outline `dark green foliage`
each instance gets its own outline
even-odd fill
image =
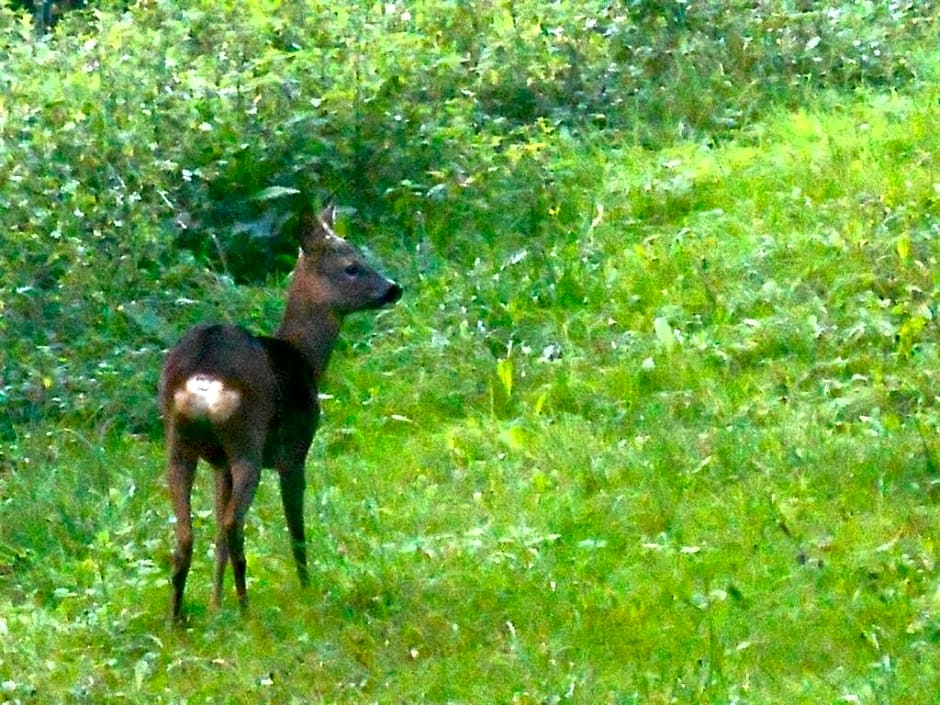
[[[9,0],[9,5],[15,10],[31,13],[35,20],[36,28],[39,33],[45,32],[52,28],[61,17],[64,12],[84,8],[86,4],[85,0]]]
[[[365,228],[376,248],[428,246],[465,267],[484,251],[556,236],[575,223],[545,140],[596,126],[652,145],[690,131],[718,139],[775,103],[797,101],[808,88],[903,84],[918,73],[915,39],[933,28],[933,3],[813,9],[774,3],[630,3],[619,10],[608,4],[499,3],[478,8],[464,2],[352,7],[213,3],[208,1],[184,7],[160,2],[72,14],[49,37],[37,38],[26,18],[0,6],[0,81],[3,85],[0,211],[3,222],[3,335],[9,340],[0,357],[0,392],[5,402],[0,428],[52,414],[135,428],[153,427],[149,398],[160,349],[171,341],[183,320],[238,311],[245,297],[226,282],[260,279],[289,265],[295,249],[292,231],[298,209],[331,195],[356,209],[350,223]],[[578,274],[552,266],[548,278],[533,282],[535,300],[577,306],[585,296]],[[222,275],[213,286],[181,247]],[[652,195],[652,209],[684,196],[673,190]]]
[[[466,268],[480,255],[564,237],[584,217],[572,210],[548,143],[599,129],[652,147],[691,134],[709,140],[727,137],[773,105],[798,102],[808,89],[903,85],[922,71],[917,40],[935,30],[935,3],[850,4],[832,8],[787,3],[583,2],[562,4],[434,2],[337,7],[312,3],[222,3],[206,0],[198,3],[140,2],[124,8],[107,3],[66,16],[51,35],[38,37],[26,15],[0,4],[0,218],[2,222],[3,350],[0,356],[1,433],[10,434],[11,424],[59,415],[138,429],[153,427],[150,394],[160,352],[188,319],[245,315],[246,296],[230,280],[258,282],[292,262],[297,211],[330,195],[354,209],[348,222],[379,249],[424,247]],[[576,307],[588,294],[577,271],[550,264],[546,277],[533,282],[535,301]],[[637,219],[656,219],[655,209],[698,208],[678,185],[650,193],[649,208],[635,210]],[[217,276],[200,272],[207,263]]]

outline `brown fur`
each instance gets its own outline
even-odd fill
[[[281,495],[300,583],[308,585],[303,513],[304,464],[319,418],[318,387],[345,314],[391,304],[401,297],[401,288],[368,266],[358,252],[332,231],[333,209],[329,208],[318,216],[306,219],[300,252],[291,283],[282,324],[273,337],[257,336],[233,325],[200,325],[187,332],[167,356],[160,380],[159,400],[166,433],[168,484],[176,520],[172,575],[172,616],[178,620],[193,550],[193,536],[190,498],[198,459],[204,459],[215,468],[217,530],[212,604],[220,605],[225,567],[231,560],[237,596],[242,607],[247,604],[243,535],[245,516],[257,487],[262,467],[273,467],[279,472]]]

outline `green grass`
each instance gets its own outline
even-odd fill
[[[263,482],[246,529],[252,612],[240,616],[231,597],[218,615],[207,611],[212,529],[210,483],[204,468],[197,488],[197,552],[187,594],[190,620],[183,630],[166,625],[171,529],[158,442],[37,425],[12,441],[0,483],[0,700],[15,702],[933,703],[940,678],[936,377],[937,215],[940,179],[937,94],[925,89],[908,96],[827,96],[796,112],[778,112],[720,147],[687,142],[652,153],[597,136],[547,132],[541,158],[556,180],[543,205],[551,213],[547,233],[511,229],[478,252],[463,252],[466,272],[434,253],[382,250],[381,257],[406,286],[406,298],[392,311],[351,321],[326,382],[325,417],[309,461],[307,512],[314,587],[304,594],[296,584],[274,482]],[[282,295],[279,281],[257,295],[267,306]]]

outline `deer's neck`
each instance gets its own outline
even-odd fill
[[[308,302],[302,305],[288,301],[283,319],[275,335],[279,339],[289,342],[299,350],[309,363],[314,374],[315,382],[321,379],[338,336],[342,319],[328,307]]]

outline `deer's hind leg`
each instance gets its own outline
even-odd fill
[[[175,547],[173,552],[171,582],[172,586],[171,613],[174,620],[179,620],[181,616],[184,589],[191,563],[193,551],[193,531],[191,511],[191,494],[199,455],[188,449],[182,444],[174,440],[174,435],[171,431],[168,435],[169,440],[167,474],[167,481],[175,518]]]
[[[232,476],[228,465],[217,465],[215,469],[215,506],[216,528],[214,572],[213,589],[211,599],[211,606],[216,610],[221,606],[224,576],[229,559],[228,537],[224,527],[226,511],[231,501],[232,487]]]
[[[218,547],[216,553],[216,576],[215,591],[220,597],[226,560],[231,561],[237,598],[242,609],[247,607],[246,572],[246,561],[244,551],[244,530],[245,518],[256,491],[260,477],[261,459],[259,453],[258,457],[239,457],[231,462],[229,472],[222,483],[225,494],[221,497],[217,496],[217,510],[220,514]]]

